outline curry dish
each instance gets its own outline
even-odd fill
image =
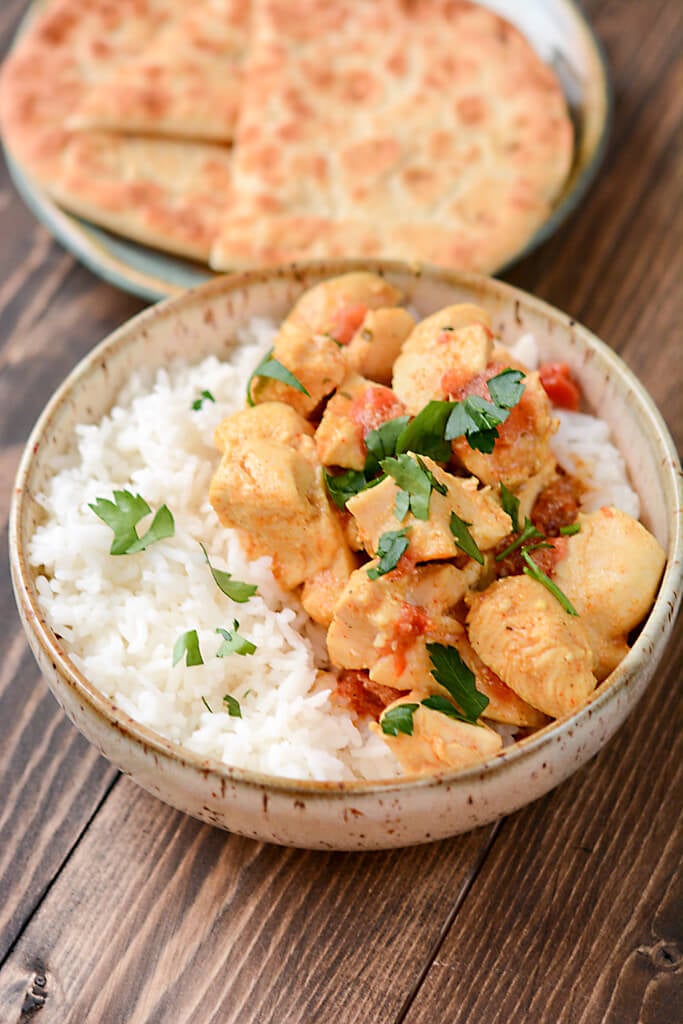
[[[639,522],[613,506],[581,512],[583,482],[559,468],[550,444],[556,425],[552,405],[578,408],[581,395],[566,366],[551,365],[529,373],[494,337],[488,312],[471,304],[452,305],[418,322],[400,303],[403,295],[387,281],[371,273],[353,273],[318,284],[301,297],[279,328],[272,350],[251,375],[246,408],[222,421],[215,434],[222,458],[210,488],[210,501],[223,525],[237,528],[249,557],[271,556],[274,575],[285,589],[297,592],[309,616],[327,629],[327,649],[336,697],[360,718],[368,717],[409,775],[465,767],[498,753],[506,730],[520,736],[579,709],[628,652],[630,634],[651,608],[666,558],[658,542]]]

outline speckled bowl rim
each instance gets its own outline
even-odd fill
[[[649,656],[647,646],[656,644],[659,634],[670,635],[680,599],[683,576],[683,481],[677,453],[666,425],[649,394],[615,352],[583,326],[554,307],[513,286],[486,276],[427,265],[384,260],[311,261],[239,272],[220,277],[142,312],[111,333],[77,364],[50,399],[31,432],[19,466],[11,504],[9,526],[10,563],[16,599],[29,611],[30,632],[62,679],[108,725],[145,749],[203,774],[211,774],[261,791],[268,789],[286,795],[310,798],[352,794],[389,794],[441,784],[468,787],[483,776],[489,778],[506,769],[510,763],[521,763],[549,747],[574,725],[580,725],[612,701],[625,689]],[[204,758],[135,721],[94,686],[71,661],[43,617],[20,528],[35,451],[62,404],[113,350],[128,343],[130,335],[139,335],[147,322],[161,318],[172,321],[178,308],[202,303],[207,296],[241,290],[282,277],[305,281],[307,275],[331,276],[355,269],[366,269],[385,274],[406,273],[487,295],[493,292],[575,332],[609,364],[610,370],[627,382],[658,448],[660,464],[676,500],[667,517],[669,532],[666,568],[653,609],[628,655],[578,712],[555,721],[489,759],[464,770],[382,780],[326,781],[298,780],[230,766],[214,758]]]
[[[153,303],[180,294],[183,290],[220,277],[207,265],[192,261],[118,235],[62,209],[31,176],[3,145],[4,156],[10,176],[21,198],[37,219],[64,248],[93,273],[110,284]],[[592,76],[601,105],[593,143],[585,152],[581,151],[575,138],[572,166],[547,218],[518,250],[490,273],[498,275],[506,272],[548,240],[579,206],[596,177],[605,157],[612,127],[614,97],[608,62],[603,47],[588,18],[575,0],[555,0],[573,20],[581,35],[585,52],[591,56]],[[45,0],[32,0],[18,28],[10,50],[30,25]]]

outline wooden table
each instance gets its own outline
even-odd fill
[[[65,718],[48,692],[24,640],[5,571],[1,591],[0,743],[0,1021],[75,1024],[134,1022],[237,1024],[431,1024],[511,1022],[672,1024],[680,1010],[681,939],[675,897],[681,838],[674,828],[680,805],[681,752],[676,743],[676,689],[682,662],[681,631],[636,713],[596,759],[546,798],[494,825],[452,840],[414,849],[365,855],[312,853],[269,846],[214,830],[164,806],[102,760]],[[680,206],[674,142],[683,105],[683,91],[676,86],[680,9],[675,0],[592,0],[587,5],[613,68],[617,103],[611,146],[602,174],[581,210],[555,238],[508,275],[510,280],[570,312],[613,346],[649,388],[679,442],[683,436],[680,345]],[[142,308],[142,303],[102,283],[65,253],[32,218],[13,192],[3,169],[0,187],[0,525],[6,534],[9,495],[20,452],[38,412],[67,371],[105,334]],[[3,0],[0,16],[0,53],[5,51],[25,0]],[[0,557],[7,569],[6,539]]]

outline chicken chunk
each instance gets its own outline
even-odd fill
[[[368,272],[351,272],[320,283],[306,291],[299,299],[285,321],[298,325],[311,335],[326,335],[332,338],[341,346],[348,345],[361,325],[368,311],[385,307],[395,306],[403,299],[400,290],[378,275]]]
[[[395,573],[371,579],[367,570],[377,563],[370,563],[352,573],[337,603],[327,637],[328,652],[332,663],[338,667],[352,669],[371,668],[371,679],[406,690],[415,685],[402,675],[406,667],[410,667],[406,653],[421,637],[441,642],[449,629],[459,635],[462,631],[458,623],[448,617],[448,612],[457,605],[474,581],[475,573],[471,566],[461,570],[452,565],[419,566],[405,575]],[[395,660],[385,663],[386,672],[374,673],[374,666],[385,656]]]
[[[511,411],[506,421],[497,428],[499,436],[491,454],[472,449],[465,437],[456,438],[452,443],[453,452],[459,463],[486,484],[497,484],[502,481],[510,488],[517,488],[534,475],[549,473],[556,463],[549,441],[557,428],[547,395],[541,384],[538,372],[526,375],[524,381],[525,389],[521,399]],[[490,401],[487,380],[504,370],[502,364],[490,364],[486,371],[459,388],[450,391],[451,398],[457,402],[474,393]]]
[[[274,574],[283,586],[292,589],[314,574],[332,565],[346,546],[342,528],[328,500],[309,425],[288,406],[276,402],[244,410],[224,422],[215,434],[223,453],[221,463],[211,482],[209,499],[222,524],[240,529],[245,548],[251,557],[272,556]],[[261,436],[268,425],[272,428],[270,436]],[[253,434],[248,427],[252,422],[254,426]]]
[[[652,606],[667,557],[658,542],[639,522],[615,508],[604,507],[592,514],[579,514],[580,532],[567,538],[566,556],[557,562],[554,573],[554,580],[572,602],[584,621],[589,640],[597,660],[596,674],[601,681],[612,671],[628,652],[627,634],[639,624]]]
[[[391,383],[393,366],[404,342],[415,326],[415,320],[408,311],[400,307],[368,310],[362,323],[344,350],[344,357],[349,367],[367,378],[387,385]]]
[[[250,396],[254,403],[278,401],[288,404],[303,416],[309,416],[326,396],[338,386],[348,371],[339,347],[328,335],[312,334],[309,330],[287,319],[282,325],[274,341],[272,356],[288,369],[306,390],[307,394],[284,382],[266,377],[255,377],[250,386]]]
[[[444,309],[428,317],[419,323],[407,338],[394,364],[393,388],[411,414],[416,414],[431,400],[444,400],[449,396],[444,384],[444,377],[455,372],[465,380],[483,372],[490,359],[492,348],[492,337],[489,313],[471,304],[458,304]]]
[[[369,727],[380,735],[399,761],[405,773],[409,775],[431,773],[452,769],[462,769],[478,763],[496,755],[502,747],[502,737],[486,725],[465,723],[419,704],[413,712],[413,735],[400,733],[396,736],[385,735],[379,724],[374,723]],[[412,694],[389,705],[385,712],[402,705],[415,704]]]
[[[556,717],[575,711],[583,704],[595,687],[596,678],[593,672],[593,655],[583,620],[567,613],[553,595],[541,584],[525,575],[508,577],[493,584],[473,598],[467,621],[470,641],[479,658],[525,701],[545,714]]]
[[[429,520],[419,520],[410,511],[399,523],[395,514],[395,502],[400,489],[392,478],[388,477],[381,483],[358,493],[347,502],[347,507],[356,520],[364,546],[370,555],[376,554],[381,534],[401,528],[409,528],[409,556],[415,562],[452,558],[459,552],[449,525],[452,512],[471,525],[469,529],[480,550],[485,551],[491,548],[510,532],[512,526],[510,518],[502,509],[488,487],[479,491],[476,479],[457,478],[443,470],[437,463],[425,456],[421,461],[447,491],[444,495],[433,489],[429,498]]]
[[[315,573],[304,582],[301,593],[301,599],[304,609],[314,621],[326,627],[330,624],[336,606],[353,571],[357,568],[358,560],[345,545],[336,554],[329,566]]]
[[[316,444],[319,458],[324,465],[359,470],[364,469],[367,452],[365,441],[367,434],[388,420],[403,415],[406,409],[389,388],[367,380],[355,373],[349,373],[327,405],[320,424],[316,432]]]
[[[479,658],[464,634],[455,645],[468,668],[475,674],[475,688],[488,698],[489,702],[482,716],[492,721],[516,726],[538,728],[547,723],[548,719],[544,714],[526,702],[486,665]]]

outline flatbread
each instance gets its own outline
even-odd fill
[[[232,193],[210,261],[216,269],[309,257],[378,256],[422,260],[484,271],[495,269],[518,251],[546,219],[568,173],[572,155],[572,127],[558,81],[516,29],[487,9],[458,0],[300,0],[294,18],[288,0],[253,0],[251,52],[246,66],[242,106],[236,138]]]
[[[250,8],[248,0],[193,0],[185,3],[179,16],[166,21],[141,52],[91,87],[84,95],[68,122],[68,127],[229,142],[233,138],[240,102],[243,65],[247,49]]]
[[[4,65],[0,85],[0,120],[6,146],[25,171],[65,208],[136,240],[206,262],[231,178],[231,155],[226,146],[136,138],[99,132],[78,133],[66,128],[66,122],[90,87],[143,50],[163,23],[180,17],[185,8],[185,0],[56,0],[33,24]]]

